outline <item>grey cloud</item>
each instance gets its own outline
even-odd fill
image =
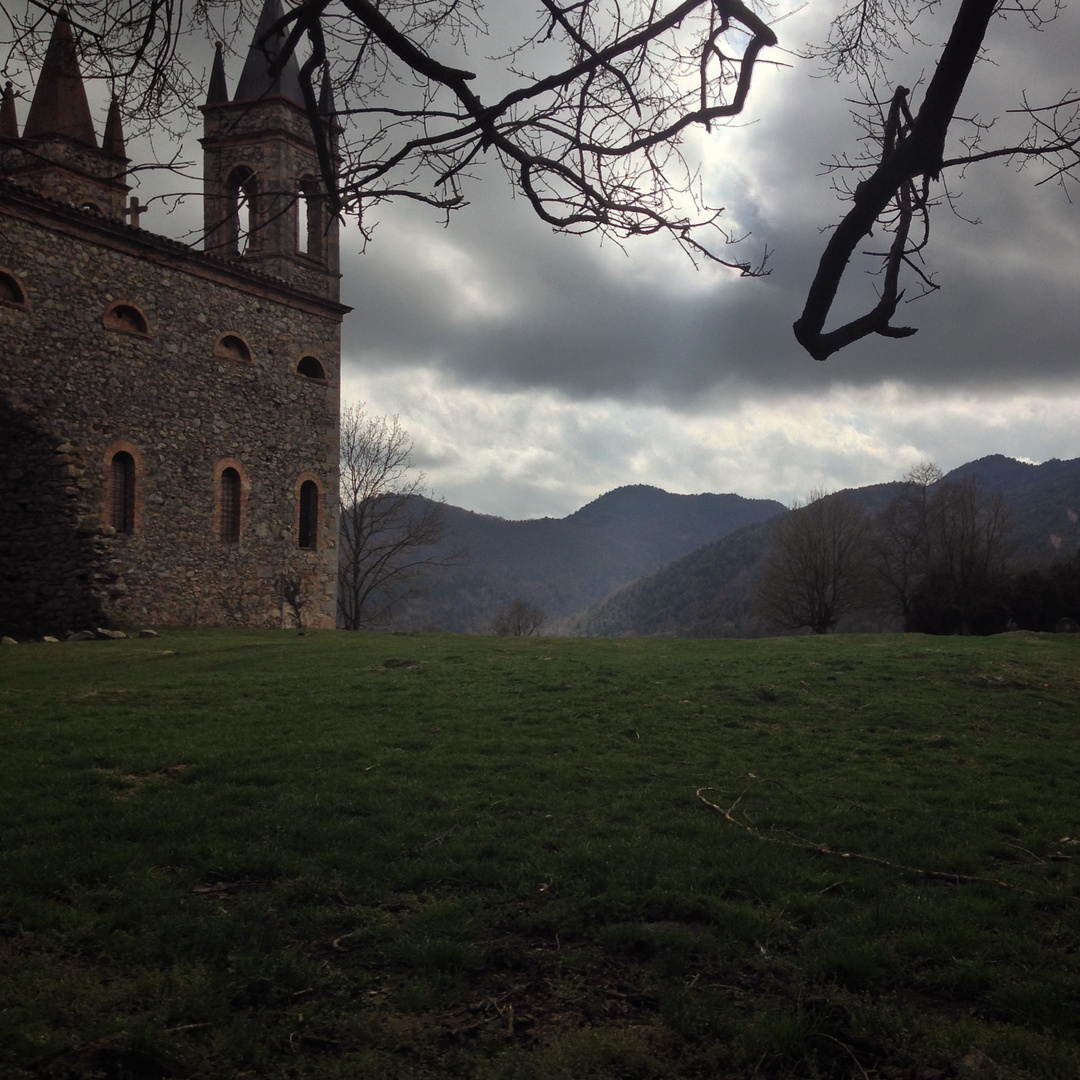
[[[907,341],[868,340],[820,365],[802,354],[790,332],[826,237],[818,230],[841,212],[817,163],[849,145],[852,131],[842,99],[850,90],[796,71],[774,81],[791,88],[771,98],[752,131],[716,134],[743,148],[738,167],[747,180],[744,188],[715,194],[753,234],[745,250],[765,241],[775,250],[772,276],[762,281],[729,280],[708,291],[690,266],[656,270],[649,247],[636,244],[622,268],[598,253],[595,238],[553,237],[522,201],[511,201],[502,177],[492,176],[469,192],[475,204],[459,215],[446,234],[417,207],[392,207],[367,256],[349,259],[346,285],[358,311],[346,330],[346,353],[377,369],[430,365],[464,382],[504,389],[551,389],[579,399],[606,397],[684,407],[719,386],[740,394],[822,392],[835,385],[871,386],[888,379],[937,388],[1022,386],[1034,379],[1064,379],[1074,372],[1080,315],[1075,299],[1080,247],[1075,210],[1066,200],[995,163],[971,170],[960,208],[986,222],[974,227],[938,207],[928,258],[943,290],[903,309],[920,333]],[[449,238],[484,275],[476,287],[508,291],[517,299],[504,314],[464,315],[448,310],[445,279],[426,263],[425,240]],[[1016,91],[1011,76],[1040,56],[1051,35],[1020,35],[997,69],[985,68],[986,86]],[[1066,15],[1056,29],[1040,75],[1048,86],[1061,77],[1079,39],[1077,20]],[[860,298],[840,301],[836,319],[873,303],[872,282],[854,264],[845,291]]]

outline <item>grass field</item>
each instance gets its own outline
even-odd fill
[[[631,1080],[672,1077],[1061,1078],[1080,1077],[1080,638],[1013,634],[991,639],[858,636],[749,641],[519,639],[240,631],[171,631],[154,640],[27,645],[0,649],[0,1075],[6,1080],[475,1077],[479,1080]]]

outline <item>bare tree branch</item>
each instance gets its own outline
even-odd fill
[[[916,271],[926,286],[933,287],[929,277],[912,259],[928,244],[932,183],[940,180],[942,172],[997,158],[1021,161],[1036,159],[1052,164],[1051,174],[1039,183],[1080,175],[1080,113],[1075,95],[1070,89],[1055,105],[1031,107],[1025,99],[1022,111],[1032,118],[1032,127],[1023,142],[990,150],[978,149],[990,125],[969,117],[974,134],[963,141],[969,153],[945,159],[946,140],[971,71],[981,54],[989,20],[1004,9],[996,0],[962,0],[948,39],[914,119],[908,109],[909,89],[897,86],[879,133],[880,159],[851,194],[852,206],[830,236],[810,287],[803,311],[793,328],[798,341],[818,361],[871,334],[901,339],[916,334],[916,329],[891,323],[905,292],[899,288],[899,274],[905,266]],[[935,6],[931,1],[913,6],[898,0],[887,6],[880,0],[859,0],[836,21],[830,47],[820,52],[834,67],[872,83],[881,72],[885,47],[897,45],[896,24]],[[842,280],[860,243],[877,228],[893,234],[893,241],[882,259],[883,282],[874,308],[829,332],[824,329]],[[1021,9],[1030,23],[1041,26],[1046,20],[1039,14],[1037,3]],[[911,224],[917,216],[923,224],[919,241],[910,241]]]
[[[272,61],[279,70],[294,52],[300,61],[303,97],[320,150],[323,181],[332,204],[362,219],[365,209],[391,198],[406,197],[449,211],[464,205],[470,168],[487,156],[496,159],[510,182],[544,221],[563,231],[603,233],[616,239],[660,233],[674,238],[691,256],[709,258],[747,274],[764,273],[764,260],[731,259],[723,250],[734,240],[720,225],[722,209],[702,202],[694,166],[684,158],[679,140],[690,126],[707,127],[743,112],[761,52],[778,41],[762,17],[740,0],[683,0],[667,10],[648,0],[545,0],[539,28],[512,45],[500,64],[490,57],[474,72],[456,60],[486,29],[483,0],[286,0],[283,15],[266,39],[283,34],[286,45]],[[200,80],[185,70],[178,44],[194,26],[241,48],[258,0],[197,0],[186,10],[180,0],[70,0],[72,19],[80,29],[82,58],[87,74],[110,79],[134,134],[195,111]],[[51,21],[37,7],[25,19],[9,13],[7,35],[0,10],[0,50],[6,45],[7,67],[33,65],[40,57]],[[328,151],[317,103],[324,58],[331,66],[340,120],[346,121],[340,169]],[[526,73],[524,65],[534,58],[541,70]]]

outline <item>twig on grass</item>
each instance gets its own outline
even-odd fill
[[[844,1049],[852,1059],[864,1079],[869,1080],[869,1076],[866,1072],[850,1047],[845,1043],[838,1039],[823,1032],[819,1032],[820,1037],[826,1039],[835,1043]]]
[[[836,857],[858,861],[915,874],[928,879],[948,881],[957,884],[987,884],[1004,889],[1034,895],[1031,891],[999,879],[917,868],[854,852],[837,851],[824,844],[799,838],[789,833],[792,839],[786,840],[764,834],[754,827],[735,818],[732,813],[742,800],[753,788],[766,783],[788,790],[783,783],[766,779],[754,781],[743,790],[727,810],[705,797],[702,792],[716,790],[705,786],[696,790],[696,795],[705,805],[719,813],[730,823],[763,841],[803,849],[819,855]]]

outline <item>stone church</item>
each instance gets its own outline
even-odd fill
[[[317,149],[294,58],[277,74],[269,67],[276,40],[265,35],[280,15],[279,0],[268,0],[233,96],[219,45],[204,107],[204,230],[200,251],[140,226],[140,205],[130,195],[120,110],[113,101],[99,142],[80,71],[75,30],[61,10],[22,128],[10,82],[0,107],[0,633],[25,636],[98,626],[204,625],[335,626],[338,513],[337,491],[340,327],[347,308],[339,303],[338,227],[322,196]],[[333,156],[339,135],[327,82],[318,104],[325,145]]]

